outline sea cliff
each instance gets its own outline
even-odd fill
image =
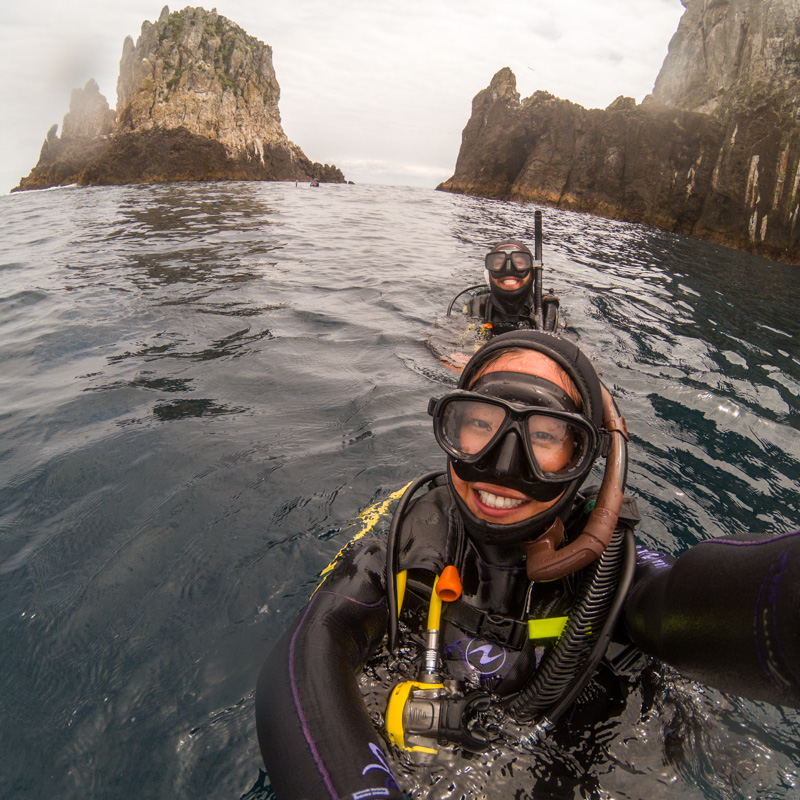
[[[797,224],[800,192],[800,4],[797,0],[681,0],[686,8],[652,92],[641,104],[622,96],[605,109],[588,109],[540,91],[521,101],[513,73],[504,67],[474,99],[471,116],[465,128],[454,175],[438,187],[445,191],[534,202],[650,225],[800,264],[800,228]]]
[[[193,180],[311,180],[344,183],[344,175],[334,166],[312,162],[283,132],[278,105],[280,90],[273,67],[271,48],[216,12],[188,7],[172,14],[166,5],[156,23],[144,22],[136,44],[129,36],[124,41],[117,87],[117,109],[112,112],[94,80],[73,91],[60,137],[55,124],[49,131],[36,166],[14,191],[69,184],[96,185]]]

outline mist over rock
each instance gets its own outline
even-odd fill
[[[49,131],[36,166],[14,191],[68,184],[94,185],[189,180],[309,180],[313,177],[326,182],[344,182],[344,175],[334,166],[312,162],[283,132],[278,105],[280,90],[272,63],[272,49],[214,11],[191,7],[171,14],[166,5],[156,23],[144,22],[136,44],[129,36],[124,41],[118,81],[116,112],[111,111],[93,79],[72,93],[69,113],[65,116],[60,138],[55,125]]]
[[[658,227],[800,264],[798,217],[800,199],[800,0],[682,0],[686,8],[652,92],[639,106],[632,98],[618,98],[606,109],[588,109],[540,91],[520,101],[513,72],[503,68],[474,99],[471,117],[465,128],[454,175],[437,188],[447,191],[540,203]]]
[[[42,146],[38,162],[27,178],[23,178],[18,189],[39,188],[75,183],[76,178],[87,164],[101,156],[107,147],[115,125],[115,114],[101,94],[95,81],[91,78],[82,89],[73,89],[70,98],[70,109],[64,118],[62,136],[57,135],[58,124],[54,124],[50,129]]]

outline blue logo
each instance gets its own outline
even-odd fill
[[[490,675],[499,672],[505,664],[506,660],[506,652],[503,648],[497,647],[492,644],[484,644],[478,645],[473,639],[468,645],[465,656],[468,663],[471,667],[483,675]]]
[[[398,786],[391,772],[385,756],[382,750],[375,743],[370,743],[369,748],[378,763],[368,764],[362,771],[362,776],[373,770],[377,770],[386,774],[385,786],[389,789],[397,790]],[[359,795],[353,795],[353,797],[365,798],[372,797],[388,796],[386,789],[376,789],[363,790]],[[364,794],[364,792],[372,792],[372,794]]]

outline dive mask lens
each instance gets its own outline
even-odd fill
[[[460,460],[471,463],[479,459],[497,440],[507,418],[507,412],[503,407],[480,399],[463,399],[453,398],[444,401],[437,422],[437,439],[448,454]]]
[[[512,267],[518,272],[527,272],[532,268],[533,260],[532,256],[528,253],[520,251],[510,253],[509,255]]]
[[[511,430],[515,431],[523,447],[532,476],[543,482],[560,483],[572,480],[586,473],[591,466],[597,447],[598,438],[590,422],[578,414],[530,407],[497,399],[491,399],[464,392],[438,400],[433,410],[435,435],[439,444],[448,455],[464,464],[473,465],[480,463],[487,467],[498,458],[502,449],[501,442]]]
[[[551,480],[570,480],[582,473],[587,462],[591,465],[590,456],[593,452],[596,439],[591,429],[576,419],[566,419],[564,415],[557,412],[529,412],[525,421],[527,436],[525,441],[529,451],[529,456],[535,463],[543,478]]]
[[[493,252],[486,255],[485,260],[486,269],[493,274],[498,274],[505,270],[507,262],[510,266],[510,271],[520,274],[524,274],[532,268],[533,259],[531,255],[523,251],[504,252]]]

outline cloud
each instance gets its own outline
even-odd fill
[[[280,109],[285,131],[314,160],[340,165],[351,162],[357,175],[371,168],[376,179],[392,175],[392,182],[417,181],[426,169],[433,187],[443,164],[452,172],[473,98],[503,65],[513,69],[523,98],[540,88],[588,107],[605,107],[621,93],[640,100],[651,90],[683,9],[680,0],[509,0],[488,12],[484,0],[351,0],[347,3],[303,0],[213,0],[218,11],[273,48],[273,60],[281,92]],[[6,125],[0,131],[0,191],[6,191],[33,168],[48,128],[67,113],[70,91],[93,76],[112,107],[116,105],[116,81],[123,40],[129,34],[136,40],[144,20],[156,21],[162,6],[136,0],[123,4],[84,0],[66,4],[52,0],[31,0],[8,9],[0,20],[0,62],[5,79],[0,87],[0,105]]]

